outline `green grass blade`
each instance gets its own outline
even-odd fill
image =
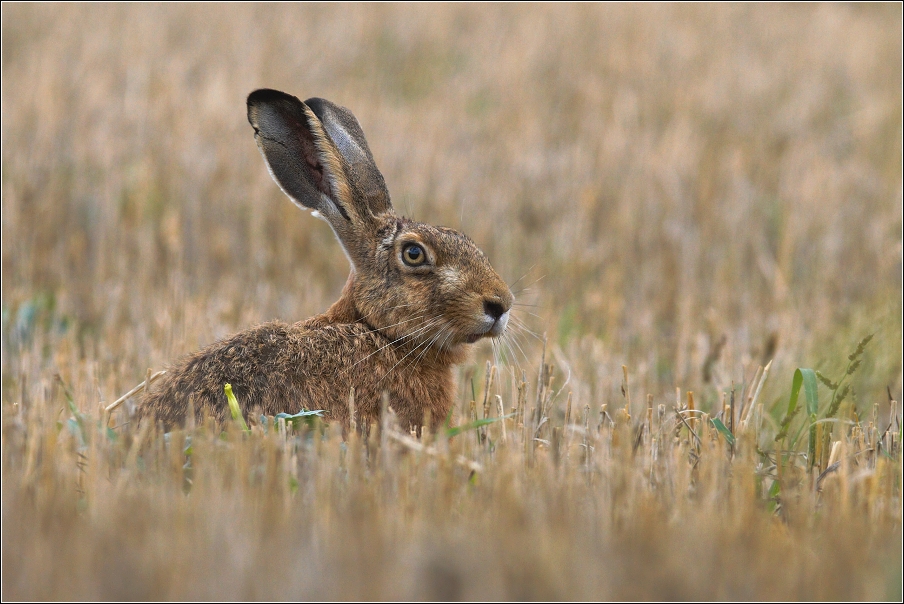
[[[505,416],[499,417],[481,419],[462,425],[446,429],[446,434],[448,437],[452,437],[464,432],[497,422],[514,416],[514,414],[510,414]]]
[[[795,378],[799,372],[801,377],[805,393],[807,412],[808,415],[814,415],[818,413],[818,405],[817,378],[814,370],[805,368],[798,368],[795,373]]]
[[[797,433],[792,441],[790,448],[794,448],[801,433],[806,427],[808,434],[808,463],[811,468],[815,456],[816,440],[816,424],[818,409],[818,385],[816,373],[812,369],[804,368],[798,368],[793,375],[791,396],[789,400],[788,417],[796,410],[801,389],[803,387],[808,421]],[[787,432],[783,427],[782,435]]]
[[[775,513],[781,493],[781,483],[776,479],[771,486],[767,494],[768,507],[769,513]]]
[[[798,402],[801,389],[803,387],[808,420],[795,435],[790,445],[793,450],[804,429],[812,426],[818,412],[818,402],[817,379],[815,371],[805,368],[797,368],[793,377],[791,395],[789,401],[788,411],[779,436],[784,437],[787,432],[787,423],[793,413],[797,411]],[[808,448],[816,444],[811,440],[815,437],[815,433],[811,428]]]
[[[790,416],[795,412],[797,407],[800,389],[803,381],[803,376],[801,371],[798,368],[793,375],[792,388],[786,415]]]
[[[816,422],[817,418],[816,414],[810,414],[809,417],[808,444],[808,455],[807,453],[808,468],[812,468],[815,462],[816,445],[817,437],[817,426]]]
[[[724,424],[720,419],[716,418],[712,418],[711,421],[714,426],[718,432],[722,434],[730,446],[734,446],[736,440],[734,436],[729,429]]]
[[[787,411],[785,416],[781,422],[779,432],[775,438],[775,443],[786,437],[792,419],[797,411],[798,401],[800,389],[803,381],[803,376],[799,369],[793,374],[792,386]]]

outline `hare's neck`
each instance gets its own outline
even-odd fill
[[[353,300],[355,272],[352,268],[346,283],[338,300],[332,304],[325,314],[329,323],[353,323],[359,320],[361,315],[354,305]]]
[[[395,347],[401,350],[401,356],[404,356],[413,349],[420,349],[422,353],[418,357],[420,365],[430,365],[445,371],[451,371],[451,367],[465,362],[469,357],[471,345],[461,344],[457,345],[450,349],[429,346],[427,350],[422,349],[422,341],[415,339],[400,342]],[[330,306],[326,312],[318,318],[327,324],[350,324],[362,320],[363,316],[354,303],[355,271],[352,270],[338,300]],[[373,329],[370,325],[367,329]]]

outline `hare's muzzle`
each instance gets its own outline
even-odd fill
[[[496,319],[490,329],[487,333],[488,336],[493,337],[498,337],[504,334],[509,318],[509,313],[506,311]]]
[[[467,337],[466,341],[471,344],[483,337],[498,337],[503,334],[507,325],[509,318],[509,311],[513,301],[510,292],[506,297],[498,296],[494,296],[483,301],[483,311],[482,324],[477,332]]]

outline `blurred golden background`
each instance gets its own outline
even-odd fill
[[[400,214],[459,229],[473,237],[525,305],[520,316],[537,336],[548,338],[547,359],[573,392],[576,408],[622,407],[622,364],[629,368],[638,411],[646,394],[673,405],[676,387],[697,392],[699,409],[719,410],[724,391],[749,385],[758,367],[775,360],[762,398],[779,421],[794,368],[802,365],[837,374],[860,338],[875,332],[856,377],[852,409],[861,413],[902,396],[902,5],[559,5],[134,5],[4,4],[2,10],[2,400],[6,415],[15,403],[62,407],[53,376],[65,378],[81,408],[93,412],[172,360],[235,331],[270,319],[301,320],[324,310],[340,293],[349,266],[327,225],[300,212],[273,183],[255,146],[244,100],[257,87],[277,88],[299,97],[321,96],[351,109],[360,122]],[[509,366],[535,375],[541,344],[524,330],[504,355]],[[461,397],[469,398],[468,382],[494,355],[485,345],[461,371]]]
[[[705,357],[725,335],[719,379],[741,383],[769,355],[786,364],[833,362],[832,354],[873,331],[884,349],[873,387],[901,389],[901,11],[895,6],[419,6],[12,6],[3,11],[3,309],[10,326],[24,306],[65,318],[105,375],[127,375],[124,384],[215,338],[268,319],[298,320],[319,312],[339,295],[348,267],[327,226],[300,213],[273,184],[255,148],[243,101],[255,87],[274,87],[303,98],[322,96],[349,107],[360,120],[399,211],[420,220],[459,228],[473,237],[516,291],[531,285],[519,298],[537,305],[529,324],[579,359],[633,367],[651,392],[698,386]],[[587,366],[582,376],[594,394],[599,386]]]

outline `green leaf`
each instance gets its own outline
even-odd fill
[[[77,419],[81,420],[81,415],[74,401],[74,398],[65,382],[59,374],[56,374],[56,379],[61,386],[69,408],[71,412]]]
[[[247,425],[242,414],[237,400],[232,390],[231,384],[227,383],[224,388],[230,410],[233,420],[236,420],[241,428],[245,432],[251,432]]]
[[[736,440],[734,436],[729,429],[724,424],[720,419],[716,418],[712,418],[711,421],[717,431],[723,435],[729,445],[734,446]]]
[[[324,412],[323,410],[314,410],[310,411],[304,410],[294,414],[290,414],[282,412],[275,415],[275,419],[284,419],[288,420],[297,418],[315,416],[322,417]]]
[[[768,508],[770,513],[774,513],[776,510],[781,492],[781,488],[780,484],[778,480],[774,480],[767,494]]]
[[[86,421],[86,415],[80,412],[75,402],[72,394],[64,380],[58,375],[55,377],[62,388],[69,409],[73,417],[67,421],[67,425],[70,432],[78,438],[81,447],[86,447],[86,437],[87,431],[85,427]]]
[[[808,458],[812,468],[812,461],[815,454],[816,440],[816,428],[815,423],[818,411],[818,386],[816,373],[812,369],[804,368],[798,368],[793,375],[791,396],[789,403],[789,412],[796,408],[801,388],[803,387],[809,426],[808,435]],[[792,449],[796,443],[800,433],[800,431],[792,443]]]
[[[796,411],[798,402],[799,394],[803,379],[802,374],[798,368],[793,375],[792,388],[787,411],[786,413],[786,417],[792,416]]]
[[[501,420],[513,417],[515,414],[510,414],[505,416],[499,417],[481,419],[459,426],[446,429],[446,433],[447,437],[452,437],[464,432],[497,422]]]
[[[82,429],[81,420],[71,418],[67,420],[66,425],[70,433],[78,439],[79,444],[80,448],[87,446],[86,445],[86,440]]]
[[[806,409],[808,416],[814,416],[818,411],[818,402],[817,379],[815,372],[811,369],[803,368],[797,368],[793,376],[792,387],[786,417],[781,423],[782,429],[776,437],[776,441],[780,440],[786,436],[787,432],[787,428],[791,418],[797,411],[798,403],[801,387],[803,387],[805,397]],[[792,448],[800,434],[799,431],[792,444]]]
[[[111,427],[103,428],[103,432],[108,440],[112,442],[116,442],[118,438],[118,434]]]
[[[806,405],[809,423],[808,440],[808,461],[811,469],[815,460],[816,443],[817,435],[816,424],[818,409],[818,392],[817,381],[815,373],[812,369],[804,369],[798,368],[795,373],[795,378],[799,372],[802,378],[806,401]]]
[[[817,435],[817,425],[816,423],[817,417],[815,413],[809,415],[810,426],[809,424],[808,445],[808,452],[807,459],[809,468],[812,468],[815,462],[815,458]]]
[[[813,415],[818,413],[818,403],[817,380],[815,373],[812,369],[798,368],[795,373],[795,379],[800,373],[802,380],[805,393],[807,410],[808,415]]]
[[[293,415],[282,412],[274,416],[274,419],[277,423],[279,419],[284,419],[287,423],[291,423],[296,428],[303,424],[307,424],[309,425],[313,423],[314,418],[318,417],[322,418],[324,411],[322,410],[315,410],[311,411],[303,410]]]
[[[796,410],[798,402],[801,386],[804,387],[807,409],[808,414],[816,413],[818,409],[817,379],[814,371],[810,369],[797,368],[793,377],[791,395],[789,401],[788,410],[786,416],[791,416]]]

